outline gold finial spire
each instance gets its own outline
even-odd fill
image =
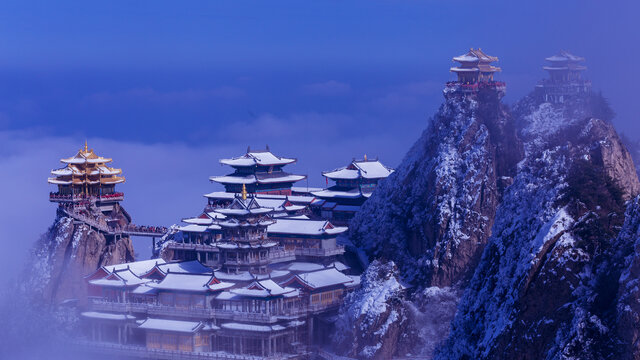
[[[245,200],[247,199],[247,195],[246,186],[247,185],[243,184],[242,189],[242,199]]]
[[[368,155],[364,154],[364,161],[367,162],[367,156]]]
[[[85,140],[84,149],[85,154],[87,151],[88,153],[88,147],[87,140]]]

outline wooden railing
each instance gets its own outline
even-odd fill
[[[158,226],[143,226],[131,224],[123,226],[109,226],[104,218],[100,218],[90,217],[80,212],[74,210],[73,208],[61,207],[61,210],[67,215],[76,220],[84,223],[104,233],[111,235],[128,235],[139,236],[160,237],[165,234],[168,230],[166,227]]]

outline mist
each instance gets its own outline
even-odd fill
[[[504,70],[496,77],[507,83],[506,103],[513,103],[530,92],[543,76],[544,58],[563,48],[586,58],[587,72],[595,91],[601,91],[617,114],[612,123],[631,140],[640,139],[640,104],[635,93],[640,71],[632,62],[640,57],[640,43],[636,42],[638,2],[539,1],[526,4],[507,1],[480,3],[469,1],[358,1],[348,4],[332,1],[311,4],[289,1],[280,4],[195,1],[187,5],[168,1],[128,3],[117,1],[108,4],[34,1],[0,3],[0,54],[0,186],[2,190],[0,270],[7,288],[12,289],[24,269],[32,246],[54,221],[56,206],[48,201],[48,193],[55,189],[46,182],[50,170],[60,166],[59,158],[72,156],[87,141],[97,154],[114,159],[112,166],[122,169],[127,182],[118,188],[126,194],[122,204],[136,224],[168,226],[199,213],[207,202],[202,195],[223,188],[209,182],[208,177],[231,172],[217,162],[220,158],[242,155],[248,146],[256,150],[268,145],[275,154],[299,159],[288,171],[309,176],[297,186],[324,186],[321,172],[346,165],[353,157],[377,157],[389,167],[398,165],[442,101],[442,84],[454,77],[449,72],[452,57],[463,53],[470,47],[479,47],[500,58],[498,65]],[[148,256],[148,239],[133,239],[140,258]],[[21,312],[3,305],[3,319]],[[14,324],[16,328],[33,326],[26,322]]]

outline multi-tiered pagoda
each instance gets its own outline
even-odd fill
[[[236,195],[231,203],[227,206],[217,208],[207,216],[185,220],[189,225],[177,228],[182,238],[179,242],[171,242],[166,246],[173,251],[172,258],[178,260],[189,260],[196,259],[213,268],[219,268],[228,273],[237,274],[267,274],[267,265],[277,261],[271,258],[271,251],[281,248],[277,242],[268,239],[267,227],[275,222],[270,215],[275,209],[261,206],[254,196],[248,196],[245,187],[241,194]],[[295,253],[290,253],[287,259],[280,260],[295,260]]]
[[[505,87],[504,83],[494,81],[494,74],[502,69],[491,64],[498,61],[497,57],[488,55],[479,48],[475,49],[471,48],[467,53],[453,58],[453,61],[458,62],[459,66],[451,67],[449,70],[457,75],[457,80],[448,83],[444,94],[456,92],[459,93],[475,93],[481,88],[492,88],[504,92]]]
[[[306,178],[306,176],[289,174],[283,170],[283,166],[294,163],[298,160],[291,158],[286,158],[277,156],[270,152],[268,148],[262,151],[253,151],[249,148],[244,156],[220,160],[221,164],[230,166],[236,170],[232,173],[224,176],[212,176],[210,180],[224,185],[226,192],[233,193],[240,193],[244,185],[249,193],[287,195],[291,195],[291,188],[294,183]]]
[[[84,149],[80,149],[77,154],[69,158],[64,158],[59,161],[67,165],[65,167],[50,171],[53,176],[48,179],[48,182],[58,186],[58,191],[50,193],[50,201],[64,203],[85,201],[88,199],[94,199],[100,203],[111,203],[123,200],[123,193],[115,191],[115,185],[126,182],[121,169],[113,168],[106,165],[112,161],[112,159],[99,156],[94,153],[93,149],[88,149],[86,141]]]
[[[365,156],[363,160],[354,160],[347,166],[322,173],[326,179],[335,181],[335,185],[320,191],[312,192],[312,194],[321,200],[312,204],[315,212],[320,214],[321,217],[328,219],[337,224],[345,224],[353,217],[360,207],[371,195],[379,181],[389,176],[394,170],[382,164],[378,159],[370,160]]]
[[[555,103],[561,103],[572,97],[589,94],[591,91],[591,81],[583,79],[583,73],[587,68],[583,64],[586,60],[582,57],[571,54],[567,51],[562,50],[557,54],[544,59],[550,64],[542,68],[549,73],[549,78],[544,80],[537,85],[537,91],[543,101]]]

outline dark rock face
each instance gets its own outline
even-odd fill
[[[28,282],[28,288],[35,290],[42,300],[56,303],[66,299],[86,299],[86,284],[83,277],[91,273],[101,266],[133,261],[134,253],[131,241],[128,237],[116,238],[102,233],[85,224],[76,221],[59,210],[58,215],[54,223],[38,242],[34,248],[33,263],[29,265]],[[122,225],[129,224],[129,218],[124,209],[118,207],[108,216],[95,209],[86,210],[85,215],[97,220],[116,219]]]
[[[399,277],[416,286],[402,296],[409,332],[430,339],[414,341],[414,349],[404,349],[393,343],[382,342],[374,357],[410,353],[429,358],[441,339],[449,338],[437,349],[438,359],[586,359],[617,358],[636,350],[640,292],[635,289],[639,262],[632,255],[638,227],[633,225],[633,210],[625,210],[625,202],[640,193],[640,184],[631,156],[607,118],[601,121],[596,115],[609,116],[612,112],[601,96],[579,98],[563,104],[540,103],[532,95],[515,104],[512,117],[497,98],[485,94],[473,99],[449,96],[421,138],[412,148],[397,171],[382,183],[351,224],[351,239],[374,259],[392,259],[399,267]],[[355,327],[354,346],[359,349],[368,345],[369,337],[389,330],[377,323],[364,329]],[[631,345],[626,354],[618,345],[622,339]],[[458,306],[450,334],[448,325],[454,314],[452,303]],[[385,345],[402,349],[393,353],[384,350]],[[458,304],[459,294],[463,289],[464,295]]]
[[[466,280],[470,277],[489,236],[502,189],[508,185],[522,154],[522,147],[516,136],[510,115],[500,101],[497,92],[487,90],[474,97],[449,96],[422,136],[413,146],[395,173],[382,182],[350,225],[352,240],[374,258],[385,258],[394,260],[400,268],[403,278],[421,286],[450,286]]]
[[[359,291],[348,295],[342,308],[336,324],[337,330],[333,339],[337,351],[345,355],[362,359],[389,359],[398,354],[404,354],[408,349],[412,348],[411,343],[417,340],[411,330],[408,305],[404,298],[404,289],[398,279],[398,270],[393,262],[386,262],[374,261],[362,276],[362,286]]]
[[[616,239],[624,218],[624,200],[638,193],[638,179],[631,159],[612,126],[607,122],[590,117],[588,102],[558,106],[526,103],[526,99],[515,108],[522,126],[521,135],[525,142],[526,157],[520,164],[512,185],[508,188],[497,212],[492,236],[458,309],[448,341],[439,351],[438,359],[595,359],[616,358],[620,355],[615,335],[617,286],[624,262],[624,254],[629,252],[629,241],[621,238]]]
[[[628,206],[625,218],[625,223],[618,237],[617,242],[621,244],[634,244],[625,261],[625,267],[620,277],[619,281],[617,311],[617,334],[620,340],[621,359],[640,359],[640,319],[640,291],[638,284],[640,281],[640,197],[636,197]],[[621,254],[626,256],[626,251]]]

